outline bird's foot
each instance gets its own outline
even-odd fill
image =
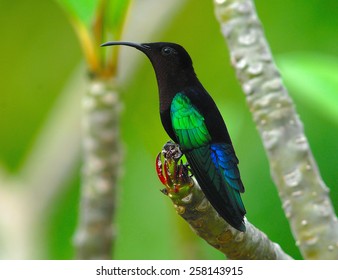
[[[187,192],[193,184],[193,180],[189,175],[188,165],[182,161],[181,157],[183,156],[178,144],[168,141],[164,146],[162,150],[158,155],[156,159],[156,168],[157,174],[160,180],[165,187],[165,189],[161,191],[166,195],[173,196],[179,196],[184,197]]]
[[[161,152],[165,159],[178,161],[183,155],[182,151],[180,150],[180,146],[177,144],[171,141],[168,141],[163,147]]]

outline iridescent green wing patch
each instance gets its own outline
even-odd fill
[[[205,145],[209,143],[211,139],[210,135],[205,125],[204,118],[195,107],[187,96],[179,92],[174,98],[171,105],[171,119],[173,128],[179,141],[180,146],[184,149],[188,149],[197,148]]]

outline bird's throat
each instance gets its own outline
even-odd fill
[[[172,101],[176,94],[183,91],[188,88],[194,87],[199,82],[194,72],[189,71],[188,73],[184,71],[173,73],[164,73],[162,72],[156,73],[157,82],[158,84],[160,104],[160,111],[162,112],[169,109]]]

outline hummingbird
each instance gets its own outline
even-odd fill
[[[132,47],[144,53],[149,59],[154,69],[159,90],[160,116],[163,127],[171,139],[179,145],[188,162],[192,173],[195,177],[206,197],[220,216],[233,227],[240,231],[245,232],[244,216],[246,211],[240,194],[244,192],[244,188],[238,167],[239,162],[234,150],[226,125],[214,101],[196,76],[191,58],[186,50],[179,44],[167,42],[138,43],[117,41],[102,44],[102,46],[122,45]]]

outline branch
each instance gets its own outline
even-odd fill
[[[303,126],[296,112],[292,101],[282,81],[266,40],[252,0],[214,0],[216,14],[220,24],[222,32],[230,50],[231,60],[244,92],[255,122],[260,134],[269,159],[272,177],[278,189],[286,216],[289,221],[296,243],[305,259],[338,259],[338,225],[336,216],[328,194],[328,189],[322,179],[306,138],[304,134]]]
[[[208,201],[199,186],[196,180],[188,175],[188,167],[182,163],[178,163],[182,155],[178,145],[172,142],[169,142],[164,145],[162,152],[158,155],[157,160],[156,167],[158,175],[161,181],[166,187],[162,192],[170,197],[178,214],[186,220],[197,234],[212,246],[226,255],[229,259],[275,259],[284,260],[292,258],[283,252],[279,245],[269,240],[266,235],[256,228],[246,220],[246,233],[238,231],[232,227],[222,218],[218,214]],[[163,164],[161,159],[161,153],[164,159]]]
[[[83,143],[84,163],[82,180],[83,180],[82,188],[79,225],[75,237],[74,242],[77,249],[77,259],[111,259],[112,253],[112,247],[115,234],[115,230],[112,223],[115,211],[116,195],[116,186],[119,174],[120,164],[122,158],[120,141],[119,136],[120,102],[112,80],[104,80],[94,79],[89,86],[89,90],[83,100]]]

